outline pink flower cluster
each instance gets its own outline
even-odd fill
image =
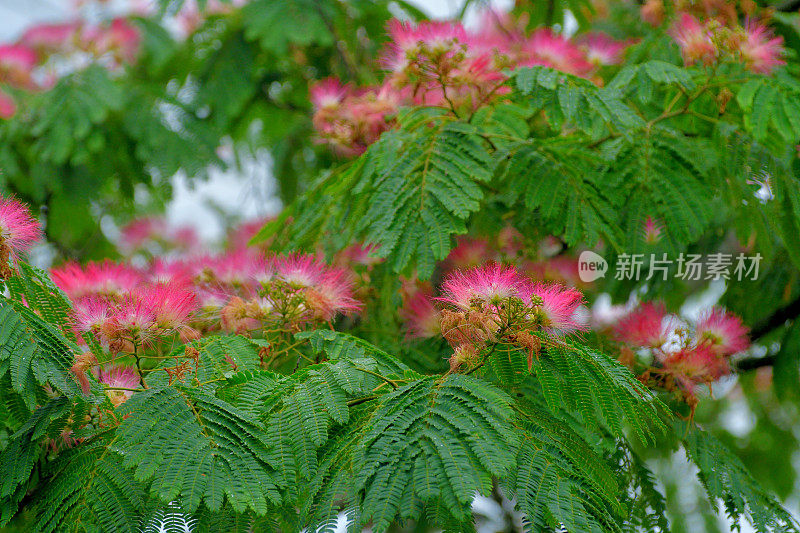
[[[450,360],[451,368],[470,367],[478,362],[481,351],[490,343],[500,342],[516,346],[527,351],[530,366],[535,354],[539,353],[540,341],[534,334],[540,330],[552,336],[560,336],[584,329],[585,325],[578,315],[578,310],[583,302],[583,296],[579,291],[556,284],[536,282],[521,274],[513,267],[490,262],[485,265],[462,271],[454,271],[442,283],[440,297],[429,298],[426,290],[422,287],[407,296],[404,314],[409,318],[413,317],[411,329],[413,335],[420,336],[442,335],[455,350]],[[439,312],[433,302],[443,303],[443,309]]]
[[[383,53],[381,61],[388,74],[380,86],[355,89],[332,79],[323,80],[310,89],[315,112],[313,122],[319,137],[345,155],[356,155],[362,152],[392,125],[392,118],[400,106],[408,105],[445,107],[457,113],[470,112],[507,91],[503,71],[522,66],[542,65],[584,77],[592,77],[602,65],[618,64],[630,42],[618,42],[601,33],[587,34],[573,41],[546,28],[527,34],[524,25],[503,14],[488,12],[479,31],[470,32],[457,22],[422,22],[416,25],[392,19],[388,25],[389,43]]]
[[[92,24],[78,21],[56,24],[42,24],[29,28],[16,43],[0,46],[0,84],[27,91],[45,89],[53,84],[59,73],[64,71],[64,63],[79,55],[87,55],[104,60],[106,65],[114,67],[135,61],[141,45],[141,36],[139,31],[128,19],[116,18],[106,23]],[[0,90],[0,118],[11,118],[16,112],[16,102],[8,93]]]
[[[79,334],[92,333],[105,349],[113,353],[135,354],[140,348],[152,346],[177,334],[184,341],[197,337],[198,332],[190,326],[197,308],[197,299],[190,287],[177,283],[160,283],[147,280],[144,274],[126,265],[105,262],[100,264],[89,264],[84,270],[73,262],[52,271],[52,279],[74,301],[74,314],[73,327]]]
[[[204,255],[169,261],[155,260],[145,270],[114,262],[90,263],[83,268],[71,262],[52,271],[52,279],[75,303],[74,329],[79,333],[92,332],[105,348],[115,353],[132,353],[139,347],[148,347],[173,339],[176,334],[183,341],[195,338],[202,333],[221,329],[243,333],[265,328],[268,324],[286,324],[295,328],[311,322],[330,322],[337,314],[357,312],[362,305],[353,297],[353,283],[347,269],[330,267],[312,255],[296,254],[268,257],[254,250],[234,249],[220,255]]]
[[[718,17],[702,21],[687,12],[682,12],[672,26],[670,32],[678,45],[685,63],[689,65],[700,63],[709,66],[726,57],[743,62],[748,70],[761,74],[769,74],[777,67],[786,63],[782,58],[784,53],[782,37],[774,35],[770,29],[760,22],[750,19],[742,26],[737,23],[731,26],[725,26]]]
[[[691,396],[697,384],[709,384],[730,373],[729,357],[745,350],[749,347],[748,331],[739,318],[721,309],[713,309],[702,315],[692,327],[684,325],[677,316],[667,314],[663,304],[645,303],[620,319],[614,328],[614,333],[617,339],[633,349],[648,351],[652,357],[652,367],[647,372],[647,378],[654,378],[659,386],[664,386],[668,389],[675,383]]]

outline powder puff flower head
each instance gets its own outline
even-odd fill
[[[727,356],[746,350],[750,344],[747,329],[738,317],[719,309],[713,309],[700,317],[695,327],[695,334],[697,343],[707,345],[720,355]]]
[[[277,289],[278,293],[272,292],[271,297],[276,300],[275,304],[276,308],[287,304],[292,305],[291,300],[287,301],[285,297],[291,295],[299,299],[299,311],[310,312],[311,317],[325,321],[331,321],[338,313],[347,314],[360,310],[361,304],[353,296],[353,284],[349,273],[342,269],[330,267],[313,256],[304,254],[292,254],[276,257],[274,261],[274,278],[268,285]]]
[[[21,252],[27,251],[41,236],[41,229],[37,221],[32,217],[30,212],[24,204],[13,198],[6,198],[0,197],[0,266],[3,270],[2,275],[7,278],[10,274],[8,264],[10,258],[15,257]]]
[[[678,45],[685,63],[691,65],[700,62],[705,65],[709,65],[714,62],[718,54],[718,49],[714,39],[714,34],[707,23],[702,23],[689,13],[682,13],[669,31]]]
[[[500,342],[521,348],[527,353],[529,367],[542,342],[535,334],[540,332],[557,337],[586,328],[578,318],[578,310],[583,302],[583,295],[578,291],[555,284],[535,283],[518,272],[515,268],[494,263],[464,271],[453,272],[442,284],[442,295],[435,299],[451,307],[441,312],[440,326],[442,334],[456,351],[454,357],[480,350],[490,343]],[[456,369],[460,363],[451,359],[451,366]],[[462,358],[474,362],[474,357]],[[464,349],[465,344],[471,346],[469,350]]]
[[[776,67],[786,64],[782,58],[783,52],[783,37],[775,36],[765,25],[749,19],[738,37],[738,51],[747,68],[754,72],[762,74],[770,74]]]
[[[662,304],[652,303],[644,303],[619,321],[614,329],[615,336],[621,341],[637,347],[659,347],[665,343],[670,332],[674,325],[671,318],[667,317],[665,308]]]

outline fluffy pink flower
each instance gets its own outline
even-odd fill
[[[691,65],[699,61],[706,65],[710,65],[715,61],[718,52],[713,33],[706,24],[702,24],[693,15],[683,12],[670,29],[670,33],[678,45],[685,63]]]
[[[135,369],[129,366],[122,366],[114,365],[100,372],[99,381],[104,384],[110,387],[117,387],[123,389],[136,389],[141,386],[140,381]],[[135,391],[129,390],[118,390],[108,389],[105,393],[114,406],[118,407],[133,395]]]
[[[468,42],[468,37],[464,28],[460,24],[448,22],[436,22],[428,21],[422,22],[415,26],[410,23],[392,19],[387,26],[388,32],[391,43],[384,56],[383,62],[387,70],[399,72],[407,68],[409,63],[409,57],[416,54],[420,47],[424,47],[427,52],[433,55],[451,54],[457,52],[459,45]]]
[[[28,29],[19,40],[20,44],[30,47],[42,53],[50,53],[64,51],[73,45],[77,34],[81,25],[78,21],[58,24],[44,24],[35,26]]]
[[[13,198],[6,198],[0,197],[0,235],[2,239],[2,245],[9,247],[12,254],[28,250],[41,236],[41,229],[38,223],[32,216],[26,205]]]
[[[18,87],[27,87],[32,84],[31,75],[31,71],[36,64],[37,60],[36,53],[29,48],[21,45],[6,45],[0,47],[0,81],[2,81]]]
[[[352,282],[348,273],[342,269],[332,268],[310,255],[296,253],[285,256],[276,257],[274,263],[276,278],[286,283],[291,287],[298,290],[302,290],[308,305],[316,316],[324,320],[331,320],[336,314],[354,312],[360,310],[361,304],[353,297]]]
[[[104,332],[108,331],[113,314],[110,303],[107,300],[97,297],[90,296],[79,300],[74,303],[74,316],[73,325],[76,331],[81,332],[91,332],[100,338],[104,336]]]
[[[114,324],[119,331],[114,332],[128,340],[132,339],[138,344],[149,344],[153,337],[157,327],[155,311],[151,302],[144,299],[138,291],[124,297],[115,307],[113,317]]]
[[[214,286],[235,289],[257,289],[261,283],[268,281],[274,274],[274,269],[272,263],[264,257],[247,249],[232,251],[220,256],[202,258],[195,261],[195,268],[205,275],[210,275],[210,283]]]
[[[730,368],[726,360],[707,345],[702,344],[692,347],[688,347],[668,355],[663,362],[664,369],[672,373],[688,392],[692,392],[695,384],[710,383],[730,373]]]
[[[263,226],[272,220],[272,217],[264,217],[243,222],[234,228],[228,236],[228,248],[232,250],[239,250],[247,248],[251,239],[260,231]]]
[[[746,350],[749,346],[748,330],[737,316],[720,309],[714,309],[699,318],[695,328],[695,333],[698,344],[707,344],[718,354],[726,356]]]
[[[429,338],[434,337],[440,334],[440,312],[434,305],[430,295],[425,291],[420,290],[407,298],[399,312],[405,323],[408,330],[408,336],[414,338]]]
[[[544,320],[542,325],[544,329],[552,334],[564,334],[577,330],[586,329],[586,325],[578,319],[577,312],[583,301],[582,293],[574,289],[555,284],[535,283],[532,289],[532,302],[541,302],[540,307]]]
[[[86,296],[94,295],[108,297],[118,297],[134,289],[142,280],[142,274],[130,266],[109,261],[101,263],[88,263],[84,269],[74,262],[67,263],[61,267],[51,270],[51,276],[53,280],[71,299],[76,300]]]
[[[662,231],[663,229],[660,223],[655,219],[649,216],[648,215],[643,226],[642,233],[645,243],[652,245],[658,243],[662,237]]]
[[[738,47],[740,53],[747,66],[751,71],[762,74],[769,74],[775,68],[786,63],[781,57],[783,53],[783,38],[779,36],[775,37],[771,30],[764,25],[752,20],[748,20],[743,31],[743,35]]]
[[[599,65],[616,65],[622,62],[625,51],[631,43],[627,41],[616,41],[607,34],[599,32],[588,33],[580,37],[579,42],[579,47],[583,49],[589,62]]]
[[[166,330],[177,330],[187,325],[197,308],[197,300],[195,294],[179,286],[161,284],[143,288],[136,291],[136,298],[142,301],[153,313],[156,325],[160,328]]]
[[[594,65],[586,60],[586,56],[578,47],[563,36],[555,34],[548,28],[540,28],[534,32],[525,43],[524,51],[528,59],[522,63],[528,65],[543,65],[580,76],[585,76],[594,69]]]
[[[442,294],[437,300],[449,303],[468,311],[475,301],[484,304],[491,304],[495,300],[516,297],[524,301],[529,300],[531,292],[528,280],[520,275],[515,268],[495,263],[488,263],[483,266],[464,271],[456,271],[450,274],[441,286]]]
[[[120,247],[123,253],[130,254],[145,249],[152,244],[157,244],[163,248],[187,251],[198,248],[200,240],[192,226],[171,227],[163,217],[142,217],[131,221],[120,229]]]
[[[495,255],[490,249],[488,242],[484,239],[465,237],[463,236],[458,238],[457,244],[451,251],[445,260],[447,269],[466,269],[475,267],[495,258]]]
[[[665,343],[671,327],[671,321],[666,319],[666,311],[663,305],[649,302],[641,305],[618,322],[614,329],[615,336],[621,341],[635,346],[648,347],[659,347]]]
[[[315,109],[319,110],[328,109],[335,109],[341,104],[350,91],[348,85],[342,85],[338,78],[329,77],[312,85],[309,90],[309,95],[311,102]]]

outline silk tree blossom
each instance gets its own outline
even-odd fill
[[[131,221],[120,229],[120,250],[127,255],[131,255],[139,251],[151,249],[154,244],[164,251],[170,251],[174,250],[187,252],[199,249],[200,239],[192,226],[184,226],[172,227],[163,217],[143,217]]]
[[[178,333],[183,342],[197,337],[197,333],[190,325],[198,306],[195,294],[182,287],[162,285],[142,285],[114,298],[97,295],[87,296],[75,301],[73,327],[80,333],[91,332],[105,346],[113,352],[135,353],[141,347],[149,347]]]
[[[434,304],[432,296],[429,291],[423,290],[419,290],[404,299],[404,303],[399,313],[401,317],[404,321],[407,329],[407,336],[410,338],[432,338],[441,334],[441,312]]]
[[[663,227],[657,220],[650,216],[645,219],[642,230],[642,237],[645,243],[651,245],[657,244],[662,239]]]
[[[486,265],[464,271],[457,271],[451,274],[441,286],[442,294],[437,300],[451,304],[465,311],[470,309],[477,305],[488,305],[497,306],[502,300],[513,297],[523,300],[529,299],[531,294],[531,287],[529,282],[519,274],[515,268],[497,263],[487,263]]]
[[[48,55],[54,53],[65,52],[71,48],[76,42],[81,26],[80,22],[72,22],[53,24],[43,24],[34,26],[25,31],[19,41],[20,44],[31,48],[41,55]]]
[[[25,46],[19,45],[6,45],[0,47],[0,81],[16,87],[26,88],[30,88],[33,84],[31,77],[31,72],[37,62],[37,57],[35,52],[31,49]]]
[[[535,283],[532,288],[531,302],[538,305],[541,325],[544,330],[553,335],[561,335],[579,330],[585,330],[587,326],[586,322],[581,321],[577,313],[583,302],[583,295],[579,291],[556,284],[542,283]]]
[[[107,260],[101,263],[89,263],[83,268],[76,263],[70,262],[51,270],[51,276],[56,285],[60,288],[73,300],[77,300],[87,296],[98,296],[112,298],[118,298],[137,287],[143,280],[143,274],[132,267],[125,264],[115,263]]]
[[[641,305],[621,319],[614,328],[614,333],[617,339],[637,347],[643,347],[658,348],[666,343],[671,332],[675,326],[674,318],[667,316],[665,307],[661,304],[648,302]]]
[[[313,317],[325,321],[330,321],[338,314],[348,314],[361,310],[361,304],[353,296],[353,284],[350,274],[342,269],[331,267],[311,255],[294,253],[286,256],[277,256],[274,261],[274,277],[271,283],[277,282],[281,286],[285,285],[288,289],[302,298],[302,305],[311,312]]]
[[[0,196],[0,241],[0,252],[3,264],[7,263],[9,258],[21,252],[27,251],[41,236],[41,228],[39,224],[32,216],[27,206],[14,198],[8,198]]]
[[[101,383],[110,387],[105,390],[106,395],[114,406],[118,407],[130,398],[135,392],[135,390],[128,390],[141,387],[140,379],[135,369],[131,366],[113,365],[105,369],[100,371],[99,380]]]
[[[662,362],[663,367],[666,372],[679,382],[685,391],[692,394],[696,384],[710,384],[730,373],[730,366],[726,359],[718,355],[711,346],[701,344],[684,348],[666,355]]]
[[[623,59],[625,50],[632,44],[630,41],[619,41],[615,40],[606,34],[598,32],[586,33],[577,39],[578,45],[584,52],[588,61],[596,65],[616,65],[621,63]]]
[[[525,42],[521,64],[528,66],[541,65],[551,67],[562,71],[580,76],[588,76],[595,66],[588,61],[586,54],[572,42],[564,36],[553,33],[550,28],[540,28],[533,33],[529,39]]]
[[[479,353],[491,343],[502,343],[520,348],[527,353],[529,368],[540,350],[542,341],[537,332],[543,333],[550,337],[559,337],[585,328],[585,324],[578,318],[578,311],[583,301],[582,295],[579,291],[554,284],[533,281],[519,273],[515,268],[494,263],[489,263],[481,267],[451,273],[441,286],[442,294],[437,300],[451,307],[442,310],[440,323],[441,333],[456,351],[450,361],[452,370],[458,368],[465,362],[475,361],[474,353]]]
[[[735,38],[738,51],[749,70],[761,74],[769,74],[777,67],[786,64],[781,57],[784,53],[783,44],[783,38],[779,36],[774,36],[773,32],[763,24],[753,20],[748,20]]]
[[[711,65],[717,58],[719,52],[710,23],[702,23],[692,15],[684,12],[679,17],[670,29],[670,33],[678,45],[685,63],[691,65],[700,62],[705,65]]]
[[[727,356],[746,350],[749,346],[748,330],[737,316],[728,313],[721,309],[713,309],[700,317],[695,326],[695,334],[698,344],[703,344],[711,347],[714,352],[720,355]]]

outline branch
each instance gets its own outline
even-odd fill
[[[776,356],[772,354],[761,357],[751,357],[742,359],[736,362],[733,366],[739,372],[745,372],[755,370],[762,367],[773,366],[776,360]]]
[[[760,339],[779,327],[783,326],[788,320],[794,319],[800,316],[800,296],[785,306],[779,309],[759,325],[751,329],[750,335],[753,340]]]

